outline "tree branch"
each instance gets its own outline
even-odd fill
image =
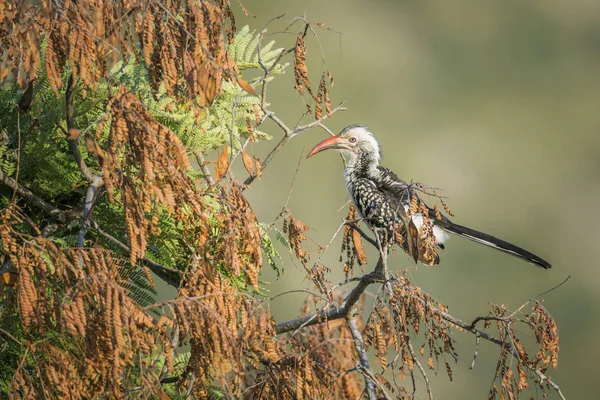
[[[69,143],[77,165],[83,176],[90,183],[94,178],[94,174],[90,171],[82,157],[78,143],[79,139],[79,135],[73,135],[72,130],[76,129],[74,103],[76,83],[71,73],[66,89],[66,120],[68,132],[67,140]]]
[[[427,392],[429,400],[433,400],[433,396],[432,394],[430,382],[424,368],[423,367],[421,363],[418,359],[415,352],[411,342],[410,343],[410,339],[407,344],[411,357],[413,361],[417,366],[422,375],[425,382]]]
[[[164,281],[171,286],[178,288],[181,283],[181,278],[182,272],[178,270],[160,264],[144,256],[143,261],[147,264],[151,271]],[[111,242],[127,252],[130,252],[130,248],[119,240],[108,233],[102,230],[100,226],[93,220],[90,225],[101,235]]]
[[[57,217],[61,222],[68,220],[69,212],[60,210],[36,195],[31,191],[20,184],[15,180],[7,175],[0,169],[0,181],[15,191],[21,196],[30,202],[30,204],[40,209],[49,215]]]
[[[365,275],[360,279],[358,284],[345,299],[343,304],[338,308],[327,311],[323,309],[311,315],[283,322],[276,324],[276,334],[282,334],[293,330],[297,330],[317,324],[342,318],[348,319],[350,313],[362,294],[370,284],[384,281],[387,290],[391,291],[391,282],[394,278],[390,279],[387,271],[386,264],[387,255],[381,246],[377,246],[380,250],[380,258],[374,271]],[[516,358],[520,359],[519,353],[510,342],[504,341],[493,336],[484,331],[478,330],[475,326],[478,321],[487,319],[487,317],[480,317],[475,319],[472,323],[468,323],[457,318],[435,307],[427,302],[426,306],[433,310],[433,312],[439,315],[447,322],[455,326],[475,335],[478,341],[483,339],[503,347]],[[545,382],[556,391],[562,400],[566,400],[559,386],[556,384],[539,369],[530,365],[524,365],[539,378],[539,385]],[[428,395],[432,399],[431,389],[428,384],[427,376],[423,374],[424,370],[421,365],[420,369],[426,381]],[[412,357],[417,358],[413,351]]]
[[[268,83],[267,78],[282,57],[294,51],[296,47],[286,50],[284,48],[270,67],[265,66],[261,57],[261,52],[262,40],[264,33],[260,34],[258,46],[258,62],[263,70],[264,74],[262,78],[261,99],[261,109],[265,115],[258,125],[262,124],[267,117],[278,125],[283,130],[284,135],[281,139],[269,153],[261,163],[261,171],[263,171],[270,162],[289,141],[291,139],[300,133],[313,127],[321,125],[323,121],[329,118],[336,112],[346,110],[342,102],[329,113],[321,117],[310,123],[297,127],[293,129],[287,126],[283,121],[267,108],[267,87]],[[251,174],[244,182],[242,189],[243,191],[256,180],[258,174]],[[265,27],[271,22],[282,17],[283,15],[271,19],[265,26]],[[306,20],[305,35],[309,25]]]
[[[538,369],[536,367],[535,369],[529,368],[531,370],[539,377],[540,381],[539,380],[540,385],[544,383],[545,380],[557,393],[562,400],[566,400],[566,399],[559,386],[556,384],[548,377]]]
[[[90,183],[83,204],[83,219],[81,228],[78,235],[77,244],[80,249],[84,247],[85,236],[89,227],[93,209],[101,194],[104,183],[102,176],[92,173],[83,159],[82,155],[79,148],[79,132],[75,133],[76,127],[74,102],[75,96],[76,82],[72,73],[69,78],[65,93],[66,105],[67,141],[68,141],[76,163],[83,177]]]
[[[368,286],[373,283],[381,281],[382,277],[381,272],[377,270],[363,276],[360,280],[358,284],[345,299],[343,304],[339,307],[329,311],[322,310],[312,315],[283,322],[276,324],[276,334],[281,334],[323,322],[327,320],[333,320],[346,317],[350,312]],[[382,262],[380,261],[378,265]]]
[[[386,387],[379,382],[376,377],[370,369],[365,369],[361,366],[359,365],[357,369],[366,377],[368,377],[371,381],[383,394],[385,399],[393,399],[398,397],[396,396],[392,396],[386,388]]]
[[[205,163],[204,157],[200,151],[198,151],[194,153],[196,160],[199,165],[199,167],[202,172],[204,176],[203,176],[206,181],[210,186],[214,186],[215,185],[215,181],[210,171],[207,167]]]
[[[354,340],[355,348],[359,357],[359,359],[361,370],[367,371],[371,371],[368,357],[362,336],[355,319],[357,312],[354,306],[345,319]],[[370,377],[365,374],[364,373],[365,385],[369,400],[377,400],[374,383]]]
[[[279,125],[285,133],[281,140],[277,144],[269,153],[265,158],[261,164],[261,171],[263,171],[270,162],[292,138],[304,131],[320,124],[330,116],[325,115],[318,119],[308,124],[292,129],[288,127],[272,112],[264,109],[265,115]],[[256,173],[248,177],[244,182],[244,189],[250,185],[257,177]],[[332,110],[330,115],[333,115],[335,112],[347,110],[341,104]],[[266,85],[265,81],[262,85]],[[266,89],[262,90],[266,93]]]
[[[316,126],[321,125],[323,121],[329,118],[335,113],[339,111],[345,111],[346,109],[347,108],[343,107],[343,102],[342,102],[329,113],[329,115],[325,114],[320,118],[312,122],[298,127],[293,131],[292,136],[294,136],[304,131]]]
[[[80,248],[84,247],[84,242],[86,233],[90,226],[90,222],[93,208],[100,197],[102,193],[102,189],[104,185],[104,182],[102,177],[98,175],[94,177],[87,190],[85,199],[83,205],[84,210],[83,213],[83,219],[81,228],[78,235],[77,245]]]
[[[376,241],[367,235],[355,222],[356,221],[347,221],[346,224],[350,226],[352,229],[357,231],[362,237],[364,239],[372,245],[377,248],[379,247]]]

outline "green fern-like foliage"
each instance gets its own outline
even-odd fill
[[[260,222],[259,227],[262,237],[262,241],[261,245],[265,259],[269,266],[277,273],[278,279],[283,272],[283,260],[267,232],[268,225]],[[275,232],[277,240],[287,248],[289,248],[289,244],[285,236],[274,226],[270,228]]]
[[[127,282],[123,285],[129,292],[129,297],[130,297],[139,304],[143,306],[147,306],[156,303],[157,289],[148,281],[146,273],[142,268],[137,267],[135,268],[124,268],[120,270],[122,278],[127,279]]]
[[[0,168],[3,172],[9,176],[11,176],[15,173],[16,167],[16,156],[15,151],[10,151],[8,145],[8,138],[4,130],[1,135],[6,138],[5,142],[4,140],[0,142]]]
[[[240,70],[253,69],[262,69],[259,60],[259,51],[258,46],[262,33],[256,33],[256,31],[250,31],[249,26],[245,26],[238,31],[233,41],[228,47],[229,52],[234,58]],[[281,64],[273,65],[284,49],[280,48],[273,49],[276,41],[271,41],[261,46],[260,53],[260,60],[267,69],[273,67],[273,73],[283,73],[288,64]]]
[[[227,143],[237,150],[248,139],[267,140],[271,137],[258,129],[249,130],[248,122],[264,116],[260,107],[260,98],[245,91],[236,82],[222,81],[222,93],[217,96],[212,104],[197,115],[199,109],[169,96],[162,85],[154,92],[150,86],[148,72],[144,64],[130,57],[128,61],[117,63],[108,73],[110,79],[91,90],[78,86],[75,91],[76,126],[95,138],[102,147],[106,144],[110,127],[110,120],[105,121],[102,131],[96,132],[105,113],[109,92],[116,92],[120,85],[126,85],[160,122],[171,129],[180,137],[190,153],[211,151]],[[0,87],[0,169],[8,176],[15,177],[17,169],[19,183],[30,189],[38,196],[64,210],[80,208],[88,186],[77,167],[66,138],[65,93],[64,88],[56,95],[50,86],[43,57],[34,87],[34,96],[30,109],[24,113],[18,113],[17,106],[21,93],[16,85]],[[270,71],[267,81],[284,72],[287,64],[279,64],[277,60],[283,49],[276,48],[274,40],[261,46],[259,58],[259,44],[262,34],[251,30],[246,26],[239,30],[228,48],[245,80],[256,86],[265,75],[259,61]],[[188,264],[189,251],[179,225],[167,211],[156,209],[150,213],[159,213],[159,234],[150,237],[147,257],[166,266],[182,269]],[[104,196],[94,208],[94,219],[101,227],[123,243],[127,243],[122,204],[118,201],[110,203]],[[75,220],[68,226],[61,226],[48,237],[61,247],[74,247],[82,221]],[[144,275],[134,274],[129,277],[135,300],[147,304],[154,295]],[[279,273],[281,259],[268,235],[264,233],[262,245],[267,263]],[[122,249],[116,247],[92,229],[86,235],[86,247],[99,243],[124,256]],[[82,157],[93,172],[100,173],[100,168],[95,159],[87,152],[82,140],[80,146]],[[12,197],[12,190],[0,184],[0,205],[6,206]],[[42,229],[47,223],[43,215],[32,209],[32,216]],[[67,69],[62,78],[65,85],[71,72]],[[220,232],[211,232],[213,240],[219,240]],[[218,203],[207,201],[218,213]],[[245,281],[241,278],[236,284],[243,289]],[[199,173],[190,171],[192,178]]]
[[[0,365],[3,365],[0,369],[0,399],[3,393],[8,393],[9,386],[21,355],[22,351],[20,343],[10,340],[4,340],[4,337],[0,342]],[[10,328],[14,337],[23,338],[23,333],[18,313],[13,307],[6,307],[0,304],[0,325],[3,329]]]
[[[200,108],[168,96],[163,85],[156,91],[152,90],[146,66],[131,56],[129,61],[118,63],[108,73],[109,79],[92,90],[76,85],[74,100],[76,127],[84,132],[81,137],[93,137],[101,146],[105,146],[109,136],[110,120],[104,121],[102,130],[98,131],[101,120],[105,117],[110,92],[115,93],[121,85],[126,86],[147,107],[151,114],[180,137],[190,153],[211,151],[225,144],[237,150],[249,139],[268,140],[270,136],[256,128],[250,130],[248,120],[253,126],[256,118],[263,118],[259,97],[249,94],[235,82],[222,81],[222,91],[210,106],[197,113]],[[22,94],[16,84],[0,87],[0,170],[45,201],[62,210],[80,210],[89,184],[78,169],[66,138],[65,87],[56,95],[50,86],[42,58],[35,83],[32,105],[26,112],[19,112],[17,105]],[[270,41],[258,49],[262,34],[245,27],[238,31],[228,49],[245,80],[252,85],[260,85],[261,79],[271,80],[286,69],[287,64],[279,64],[278,59],[283,50]],[[165,266],[183,271],[188,267],[193,249],[189,249],[190,237],[184,237],[182,223],[166,210],[157,206],[146,215],[149,221],[158,213],[158,227],[148,239],[147,257]],[[113,251],[115,258],[124,260],[120,270],[121,284],[131,298],[143,307],[156,303],[157,291],[140,265],[129,265],[128,253],[91,227],[85,235],[84,247],[100,246]],[[83,222],[80,218],[63,225],[21,199],[23,214],[43,231],[50,226],[45,236],[60,248],[76,247]],[[123,206],[117,187],[113,203],[103,195],[93,209],[93,219],[102,229],[124,244],[128,242]],[[14,341],[0,342],[0,395],[7,391],[23,348]],[[260,225],[264,259],[279,275],[283,270],[283,262],[276,248],[277,242],[289,247],[285,235],[270,226],[273,240],[268,235],[266,225]],[[24,341],[15,305],[0,306],[0,326],[11,327],[12,335]],[[218,251],[218,245],[223,239],[222,224],[214,216],[205,252]],[[253,291],[245,276],[234,276],[221,264],[218,271],[242,291]],[[92,172],[98,175],[102,170],[94,157],[88,153],[81,139],[80,153]],[[207,216],[223,212],[218,200],[207,193],[205,201]],[[0,182],[0,208],[5,207],[13,197],[13,190]],[[176,357],[174,375],[181,375],[189,360],[189,352]],[[165,385],[165,390],[176,398],[180,393],[175,385]],[[209,392],[212,398],[226,398],[216,386]],[[61,79],[65,86],[71,73],[68,67]],[[40,333],[40,340],[51,338],[56,332]],[[271,71],[266,79],[261,64]],[[189,171],[190,177],[199,178],[199,172]],[[264,291],[265,282],[260,282],[259,293]],[[64,296],[59,286],[57,296]],[[48,257],[49,269],[53,259]],[[0,243],[0,255],[4,252]]]
[[[235,83],[230,81],[222,81],[222,93],[214,99],[213,104],[199,115],[195,115],[195,110],[187,104],[181,103],[167,95],[164,85],[160,85],[158,91],[154,92],[149,84],[148,72],[142,64],[132,59],[127,63],[122,62],[114,66],[110,74],[115,77],[115,81],[130,87],[160,122],[174,131],[181,139],[190,152],[207,152],[225,144],[230,144],[235,149],[239,149],[247,138],[268,140],[272,137],[261,130],[255,129],[251,132],[246,121],[254,121],[257,117],[262,118],[264,113],[260,109],[260,98],[248,93]],[[245,26],[237,32],[228,49],[241,71],[262,71],[259,61],[258,45],[261,35]],[[273,79],[273,74],[282,74],[288,64],[279,64],[273,65],[283,50],[282,48],[273,49],[275,42],[271,41],[261,48],[260,52],[262,63],[268,68],[274,67],[268,80]],[[249,79],[250,84],[257,82],[259,78]],[[105,90],[107,86],[101,86],[100,90]]]
[[[34,85],[34,94],[30,109],[25,113],[18,113],[16,105],[21,95],[16,85],[0,88],[0,167],[5,174],[15,177],[17,165],[19,169],[19,181],[47,201],[62,204],[69,204],[73,201],[81,200],[85,190],[83,178],[75,163],[65,136],[66,123],[65,118],[65,94],[62,90],[57,97],[50,86],[45,67],[44,52]],[[75,105],[77,126],[86,127],[103,113],[106,96],[102,91],[88,93],[84,98],[82,90],[76,90]],[[94,166],[95,160],[82,148],[83,158],[90,166]],[[66,82],[70,71],[65,71],[62,81]]]

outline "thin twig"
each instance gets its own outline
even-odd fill
[[[557,393],[562,400],[566,400],[566,399],[559,386],[556,384],[548,377],[538,369],[536,367],[535,369],[529,368],[539,377],[540,381],[539,380],[540,385],[544,383],[544,381],[548,383]]]
[[[357,312],[354,307],[346,318],[346,322],[354,340],[355,348],[357,352],[359,359],[360,370],[366,371],[370,371],[369,359],[366,350],[362,336],[355,319],[357,316]],[[366,390],[368,395],[369,400],[376,400],[375,386],[373,380],[365,374],[364,374]]]
[[[261,169],[264,173],[264,169],[268,166],[271,161],[291,139],[304,131],[320,124],[329,117],[325,115],[318,119],[308,124],[296,128],[292,130],[272,112],[267,110],[263,110],[267,116],[281,127],[285,134],[272,150],[270,151],[261,164]],[[244,189],[250,185],[257,177],[256,173],[248,177],[244,182]],[[332,110],[330,115],[332,115],[336,112],[346,110],[341,104]],[[263,86],[263,90],[266,94],[266,86]],[[266,85],[266,81],[265,83],[262,85]]]
[[[0,327],[0,332],[4,334],[8,337],[10,338],[18,344],[20,345],[21,343],[18,339],[9,332],[1,328]]]
[[[312,122],[298,127],[293,131],[292,136],[294,136],[299,134],[313,127],[321,125],[323,121],[329,118],[335,113],[339,111],[344,111],[347,109],[343,106],[343,102],[342,102],[331,111],[329,115],[325,114],[320,118]]]
[[[262,162],[261,165],[261,174],[264,169],[270,162],[273,158],[285,145],[289,141],[290,137],[286,134],[277,144],[270,152]],[[251,175],[245,180],[243,185],[242,190],[244,190],[250,185],[254,182],[258,175],[256,173]]]
[[[206,164],[203,156],[201,152],[199,151],[198,151],[194,153],[195,157],[204,176],[203,176],[206,181],[210,186],[214,186],[215,185],[215,181],[211,173]]]
[[[181,283],[181,278],[182,272],[178,270],[159,264],[145,256],[143,260],[148,266],[152,272],[153,272],[166,283],[174,287],[179,287]],[[122,249],[127,252],[131,251],[129,247],[108,233],[101,229],[101,227],[93,220],[90,225],[101,235]]]
[[[358,232],[362,237],[364,239],[372,245],[377,248],[378,247],[377,242],[367,235],[355,222],[356,221],[347,221],[346,224],[347,225]]]
[[[353,278],[349,278],[331,287],[330,292],[342,286],[352,282],[360,281],[363,278],[361,277],[351,277]]]
[[[316,125],[318,126],[327,132],[331,136],[335,136],[335,133],[334,133],[326,126],[322,123],[320,123]]]
[[[433,400],[433,396],[432,394],[430,382],[428,378],[425,370],[421,363],[417,357],[411,342],[409,340],[407,343],[407,347],[411,355],[414,364],[416,364],[425,382],[427,394],[428,394],[429,400]]]
[[[333,380],[332,384],[333,384],[340,378],[347,374],[352,372],[357,371],[357,367],[354,367],[338,373],[337,374]],[[328,367],[326,367],[320,363],[316,362],[316,363],[322,367],[327,369],[330,370]]]
[[[315,297],[319,298],[325,301],[329,300],[324,296],[314,292],[308,290],[302,289],[295,289],[293,290],[289,290],[278,294],[273,296],[268,297],[264,299],[260,300],[260,303],[269,302],[273,301],[275,299],[289,294],[300,293],[308,294]]]
[[[494,316],[477,316],[472,322],[470,326],[471,329],[475,328],[476,326],[479,321],[497,321],[501,322],[508,323],[511,321],[509,318],[505,318]]]
[[[478,355],[480,342],[480,337],[478,333],[475,334],[476,337],[475,350],[474,349],[473,359],[469,369],[473,369],[475,365],[476,360]]]
[[[372,371],[368,369],[361,368],[360,364],[357,369],[366,377],[368,377],[379,390],[383,393],[385,399],[389,400],[393,399],[398,396],[392,396],[389,392],[385,387],[385,386],[381,384]]]
[[[301,165],[304,159],[305,150],[306,150],[305,145],[303,148],[299,159],[294,173],[286,199],[285,203],[284,204],[284,209],[287,209],[293,190]]]
[[[568,275],[567,278],[557,285],[541,293],[534,297],[534,298],[538,298],[561,287],[563,285],[571,278],[571,275]]]
[[[304,147],[302,153],[300,157],[289,188],[286,200],[280,213],[276,217],[268,226],[264,231],[263,236],[267,235],[275,225],[280,218],[285,218],[289,211],[287,207],[289,202],[291,198],[291,195],[293,191],[295,183],[301,164],[304,158]]]

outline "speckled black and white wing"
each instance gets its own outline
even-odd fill
[[[377,166],[377,173],[372,177],[376,185],[389,200],[391,207],[404,215],[410,204],[413,193],[412,187],[408,184],[389,169],[382,166]]]
[[[407,213],[412,199],[415,195],[421,203],[425,204],[428,209],[430,215],[435,215],[436,213],[433,208],[429,207],[418,195],[411,185],[399,178],[395,173],[384,167],[378,165],[378,168],[381,172],[381,179],[375,183],[389,199],[393,206],[398,208],[402,207]],[[435,233],[438,240],[438,244],[443,248],[443,242],[447,239],[448,235],[436,228],[444,229],[448,225],[453,223],[441,212],[439,220],[433,220]],[[416,214],[413,219],[420,229],[422,222],[422,218],[420,214]]]
[[[380,165],[381,154],[379,143],[364,125],[352,125],[341,131],[334,141],[328,139],[329,144],[325,145],[325,141],[315,147],[311,153],[328,148],[338,148],[349,155],[344,173],[347,189],[357,210],[370,226],[388,246],[398,242],[415,259],[430,265],[439,263],[438,250],[452,233],[526,260],[531,263],[546,268],[550,267],[549,263],[528,251],[490,235],[453,223],[445,215],[438,214],[438,219],[428,219],[433,225],[421,229],[425,223],[425,217],[419,213],[408,215],[411,201],[417,194],[411,185],[407,183],[390,170]],[[438,213],[428,207],[430,217]]]
[[[389,197],[385,195],[383,191],[379,189],[373,180],[366,178],[357,178],[347,182],[348,191],[356,209],[372,229],[377,231],[382,241],[392,243],[395,241],[395,234],[399,225],[403,224],[402,215],[397,212],[397,207],[391,205]]]

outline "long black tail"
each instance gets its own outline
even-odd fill
[[[547,269],[551,267],[551,264],[532,253],[524,249],[503,240],[479,231],[463,226],[449,222],[447,225],[443,226],[443,229],[460,236],[496,249],[524,260],[532,264]]]

